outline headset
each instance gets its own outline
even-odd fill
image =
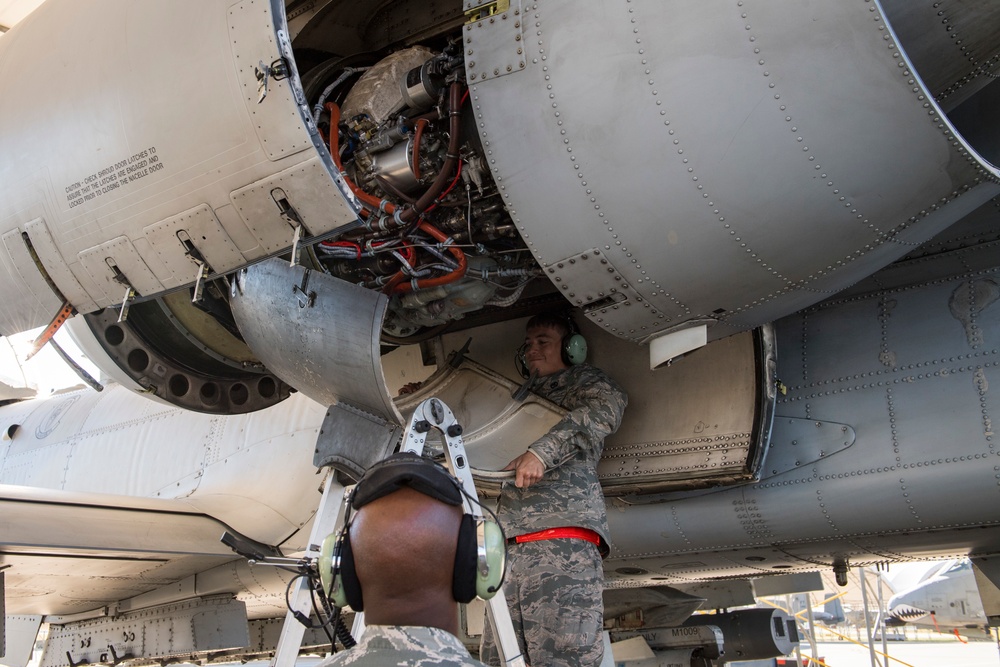
[[[350,538],[351,510],[358,510],[369,503],[404,487],[410,488],[452,506],[461,506],[463,495],[479,505],[479,500],[469,497],[459,481],[441,465],[412,452],[399,452],[373,465],[356,485],[347,504],[343,529],[327,537],[322,546],[319,567],[324,589],[336,607],[350,606],[356,613],[364,610],[362,590],[357,576]],[[452,585],[453,598],[458,602],[467,603],[477,596],[485,600],[492,598],[500,588],[505,574],[506,554],[506,541],[499,522],[464,513],[459,527]]]
[[[569,313],[564,313],[555,317],[564,327],[567,333],[563,337],[561,343],[561,358],[564,364],[571,366],[581,364],[586,360],[588,349],[586,338],[582,335],[576,323]],[[522,378],[528,378],[530,374],[525,357],[526,353],[526,344],[522,344],[518,349],[516,355],[516,366]]]

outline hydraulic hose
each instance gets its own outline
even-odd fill
[[[447,188],[452,179],[453,172],[458,168],[460,143],[462,87],[458,82],[453,82],[449,91],[449,143],[445,161],[432,184],[417,201],[399,210],[390,202],[378,198],[366,192],[354,184],[344,172],[339,153],[339,134],[338,130],[341,114],[339,106],[332,102],[327,102],[324,107],[330,115],[329,151],[345,182],[358,199],[367,206],[387,213],[386,221],[393,220],[400,226],[405,226],[417,220]],[[442,276],[410,281],[406,281],[406,275],[401,271],[391,278],[384,289],[385,293],[403,293],[454,282],[465,275],[467,264],[464,253],[458,247],[447,247],[448,251],[454,256],[458,264],[456,269]],[[417,227],[444,245],[452,243],[452,239],[426,221],[420,221]],[[421,119],[417,123],[413,163],[417,163],[419,140],[426,122]],[[372,228],[378,227],[378,221],[370,217]]]
[[[414,177],[418,182],[421,177],[419,159],[419,153],[420,145],[423,133],[428,124],[427,119],[421,118],[416,121],[413,144],[412,155],[412,162],[411,167]]]
[[[441,276],[406,282],[399,282],[392,283],[391,292],[400,294],[450,283],[464,277],[467,269],[467,262],[464,252],[459,248],[452,245],[447,245],[447,250],[454,256],[458,263],[457,268],[450,272]],[[422,221],[417,227],[443,244],[451,244],[453,240],[428,222]]]

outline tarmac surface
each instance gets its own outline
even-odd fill
[[[964,644],[957,640],[951,641],[916,642],[908,641],[887,643],[888,660],[878,653],[881,649],[881,642],[875,643],[877,663],[883,667],[1000,667],[1000,651],[996,642],[990,641],[971,642]],[[870,654],[867,647],[844,641],[838,642],[818,643],[818,653],[824,663],[830,667],[871,667]],[[803,656],[808,655],[807,651],[803,648]]]

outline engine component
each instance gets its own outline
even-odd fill
[[[389,305],[391,314],[383,329],[396,337],[404,337],[423,327],[439,326],[461,318],[464,314],[481,308],[497,293],[497,285],[488,281],[487,277],[491,271],[496,275],[497,263],[488,257],[470,257],[466,277],[457,281],[395,297]]]
[[[400,90],[405,103],[410,109],[419,110],[427,109],[434,105],[438,95],[444,84],[444,76],[439,67],[435,67],[434,59],[425,61],[420,67],[411,69],[401,81]]]
[[[345,96],[342,110],[333,102],[323,103],[331,156],[346,176],[347,183],[363,207],[364,230],[339,239],[318,244],[313,255],[320,268],[333,275],[393,296],[384,330],[395,341],[457,320],[487,305],[511,305],[538,272],[503,205],[489,171],[473,123],[462,124],[464,70],[457,41],[435,54],[420,46],[395,52],[369,68]],[[325,91],[349,74],[331,67],[323,72],[333,82],[312,81],[312,89]],[[475,248],[475,257],[465,256],[468,248]]]
[[[411,48],[398,51],[381,60],[369,69],[365,73],[351,89],[344,101],[342,110],[344,118],[348,119],[364,115],[377,124],[381,124],[407,106],[402,93],[400,82],[404,82],[410,71],[415,68],[419,70],[435,54],[429,49],[422,46],[416,46]]]
[[[108,355],[125,374],[148,392],[172,404],[199,412],[222,414],[238,414],[256,411],[280,402],[290,395],[291,387],[268,371],[235,333],[235,325],[230,322],[228,328],[219,318],[230,317],[227,306],[218,305],[219,315],[213,316],[193,306],[188,292],[177,292],[160,299],[131,305],[127,319],[119,321],[119,313],[112,308],[83,316],[89,327]]]
[[[414,138],[408,138],[405,143],[401,143],[389,149],[371,156],[371,170],[376,180],[382,179],[395,189],[404,193],[411,193],[417,191],[421,186],[413,166]]]

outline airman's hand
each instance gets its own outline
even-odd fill
[[[519,488],[527,488],[541,479],[546,468],[539,458],[529,451],[526,451],[508,464],[503,470],[515,470],[515,485]]]

